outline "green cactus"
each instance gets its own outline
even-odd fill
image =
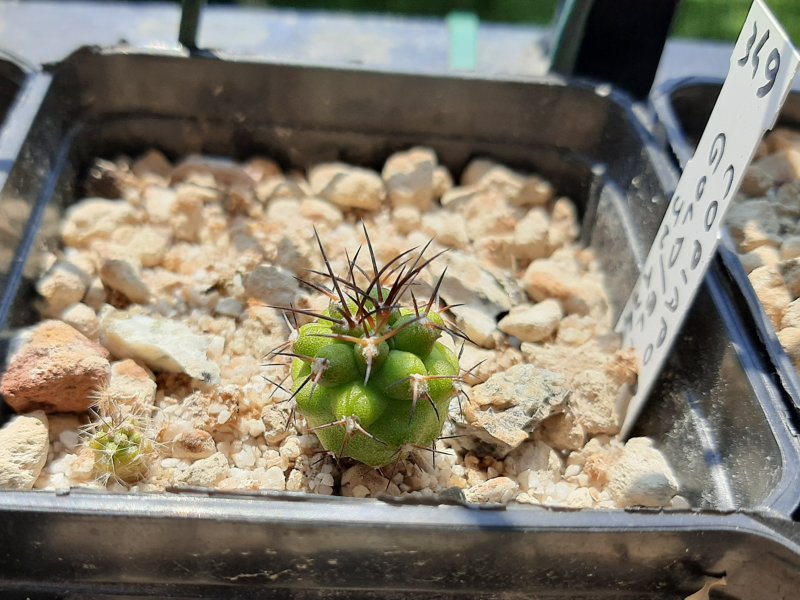
[[[139,408],[120,405],[110,394],[107,386],[96,391],[94,405],[90,412],[94,419],[81,429],[86,446],[94,452],[94,472],[99,482],[105,484],[110,478],[122,484],[133,484],[144,479],[149,470],[149,462],[155,451],[155,443],[147,434],[147,419]]]
[[[357,254],[349,264],[348,274],[341,277],[334,274],[318,235],[317,241],[328,272],[318,274],[326,277],[332,289],[309,282],[304,282],[331,297],[329,308],[318,314],[290,307],[275,307],[315,317],[314,321],[298,328],[292,336],[290,352],[275,351],[292,357],[291,372],[293,380],[291,398],[325,448],[339,457],[348,457],[377,468],[398,459],[411,447],[431,448],[441,431],[448,413],[449,402],[456,392],[460,369],[457,356],[438,340],[444,331],[450,331],[442,317],[437,301],[443,273],[426,303],[418,303],[411,290],[414,280],[439,254],[427,259],[422,258],[430,243],[412,260],[412,250],[400,254],[379,270],[370,240],[364,228],[373,268],[371,276],[356,266]],[[401,307],[399,303],[406,292],[412,297],[411,307]],[[357,272],[369,281],[364,285],[357,285]]]

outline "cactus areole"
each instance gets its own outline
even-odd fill
[[[427,259],[423,257],[428,245],[415,255],[413,249],[401,254],[379,269],[367,235],[372,274],[356,266],[357,254],[349,263],[348,272],[339,276],[333,273],[318,234],[317,239],[327,270],[318,274],[326,278],[329,287],[305,282],[332,298],[328,309],[318,314],[291,308],[287,310],[314,316],[315,320],[298,328],[287,345],[292,351],[283,353],[291,356],[292,394],[297,408],[327,451],[376,467],[391,463],[413,447],[430,449],[440,435],[451,399],[457,391],[459,364],[457,356],[439,341],[443,333],[450,330],[443,319],[438,304],[438,292],[444,272],[434,287],[429,299],[418,302],[412,288],[417,277],[439,254]],[[407,294],[411,299],[409,305],[401,307],[400,300]]]

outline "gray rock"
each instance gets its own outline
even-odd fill
[[[229,471],[229,466],[226,458],[221,452],[217,452],[210,456],[196,461],[182,474],[181,481],[193,486],[204,487],[211,487],[226,476]]]
[[[503,456],[524,442],[542,421],[548,417],[563,412],[568,392],[564,377],[559,374],[538,368],[529,364],[519,364],[504,372],[495,374],[484,383],[473,387],[471,401],[464,409],[469,431],[494,448]]]

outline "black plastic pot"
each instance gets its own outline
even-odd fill
[[[325,597],[493,597],[508,595],[544,598],[672,598],[697,591],[707,575],[728,574],[730,598],[791,597],[800,582],[800,543],[789,517],[799,502],[797,484],[800,455],[781,394],[762,361],[716,266],[701,290],[668,366],[633,434],[650,435],[674,466],[693,511],[571,511],[518,506],[493,511],[454,505],[389,504],[379,501],[283,494],[231,495],[213,493],[146,495],[28,492],[0,492],[0,591],[57,596],[66,588],[70,597],[128,596]],[[429,145],[455,174],[474,156],[487,155],[518,169],[540,172],[580,207],[585,237],[603,265],[615,315],[621,310],[664,211],[676,173],[626,97],[602,87],[561,79],[494,80],[234,62],[208,58],[138,54],[124,50],[82,50],[28,84],[47,92],[15,107],[15,116],[31,121],[2,194],[26,207],[29,221],[11,260],[0,266],[6,272],[0,314],[5,333],[36,320],[32,307],[35,249],[55,240],[62,210],[79,196],[78,185],[92,158],[159,148],[174,158],[195,151],[243,158],[259,152],[296,168],[334,159],[378,168],[391,152],[417,144]]]
[[[691,158],[721,89],[722,81],[717,79],[691,78],[668,82],[654,96],[654,104],[666,128],[671,147],[679,163],[683,165]],[[739,258],[735,242],[725,232],[720,247],[720,256],[727,272],[737,288],[737,296],[741,296],[759,337],[791,401],[800,416],[800,376],[792,361],[786,353],[750,282],[747,274]],[[800,129],[800,92],[794,92],[789,95],[776,124],[776,128],[782,126]]]

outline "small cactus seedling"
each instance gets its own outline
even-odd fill
[[[438,340],[445,330],[463,336],[445,324],[438,303],[438,291],[445,273],[439,278],[428,301],[420,304],[413,295],[412,286],[418,276],[439,254],[423,260],[430,241],[412,261],[413,249],[399,255],[379,269],[371,242],[364,227],[372,268],[371,274],[356,265],[357,253],[344,276],[334,274],[318,234],[317,240],[327,272],[313,272],[325,278],[330,288],[307,281],[303,282],[332,299],[327,309],[318,313],[292,307],[273,307],[314,317],[313,321],[296,328],[288,342],[272,354],[292,356],[291,371],[293,382],[290,397],[324,447],[338,457],[348,457],[377,468],[396,460],[411,447],[430,448],[441,432],[459,376],[459,361],[455,354]],[[411,296],[410,306],[400,306],[406,292]],[[368,283],[358,285],[358,275]]]
[[[106,390],[99,390],[97,396],[95,406],[92,410],[93,421],[83,428],[83,433],[87,447],[94,452],[94,471],[99,482],[104,483],[111,478],[122,484],[133,484],[144,478],[148,471],[148,457],[155,451],[155,444],[147,435],[146,418],[125,406],[121,406],[107,396]]]

